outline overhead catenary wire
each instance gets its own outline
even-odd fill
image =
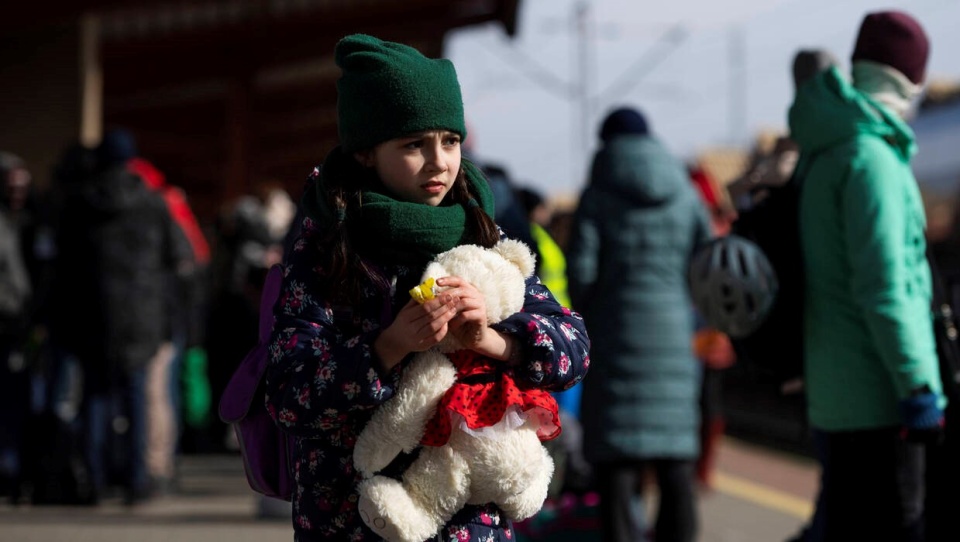
[[[543,90],[566,100],[571,100],[577,96],[577,90],[572,84],[551,72],[532,57],[528,55],[519,48],[511,44],[505,35],[500,35],[500,42],[493,47],[484,46],[485,50],[501,59],[507,65],[523,75]]]
[[[682,23],[678,23],[667,30],[657,39],[655,43],[597,97],[597,103],[602,104],[609,103],[614,100],[617,96],[625,94],[642,81],[642,79],[661,63],[687,39],[689,33]]]

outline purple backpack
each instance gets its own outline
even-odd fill
[[[280,294],[283,276],[280,265],[274,265],[269,271],[264,284],[260,305],[258,344],[248,353],[232,376],[224,391],[219,404],[219,415],[222,420],[233,425],[239,444],[244,467],[248,482],[253,490],[264,495],[290,501],[295,487],[292,454],[295,444],[294,437],[282,432],[276,425],[266,409],[264,402],[264,376],[268,361],[268,342],[274,321],[273,308]]]

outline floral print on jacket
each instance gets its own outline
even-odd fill
[[[354,469],[352,455],[357,436],[375,409],[393,396],[403,366],[409,361],[410,356],[388,374],[378,374],[371,346],[381,330],[408,300],[408,289],[418,283],[422,270],[390,265],[379,269],[385,280],[366,284],[359,303],[352,307],[337,306],[321,295],[319,270],[322,241],[317,226],[307,217],[285,264],[281,296],[273,310],[276,318],[269,347],[270,360],[267,372],[267,409],[281,428],[298,438],[294,461],[297,486],[293,499],[293,523],[297,542],[330,541],[362,542],[380,540],[361,520],[357,511],[359,473]],[[524,362],[512,369],[518,385],[554,391],[566,390],[582,380],[589,368],[589,342],[581,317],[559,304],[535,276],[528,280],[523,311],[492,327],[516,337],[524,344]],[[515,539],[511,524],[494,505],[464,507],[438,534],[436,540],[459,542],[501,542]]]

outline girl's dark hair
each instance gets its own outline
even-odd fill
[[[359,300],[362,287],[361,276],[373,276],[373,272],[352,248],[346,223],[346,216],[353,210],[358,209],[361,203],[360,191],[356,188],[348,189],[344,184],[349,181],[355,187],[359,186],[358,179],[350,179],[355,175],[368,175],[367,171],[354,162],[353,158],[345,158],[354,168],[348,168],[349,174],[324,179],[327,188],[326,195],[328,206],[334,210],[335,219],[330,231],[324,232],[321,250],[322,266],[322,274],[331,279],[328,283],[330,290],[325,294],[336,301]]]
[[[349,174],[335,179],[326,179],[328,204],[334,211],[336,218],[332,229],[324,237],[322,253],[326,257],[323,265],[324,273],[329,279],[330,290],[326,293],[337,301],[352,304],[360,299],[364,283],[371,280],[376,282],[385,280],[360,256],[351,243],[346,217],[357,211],[362,203],[358,179]],[[466,176],[465,168],[462,164],[458,174],[442,205],[451,204],[464,205],[467,213],[467,227],[466,242],[489,248],[495,245],[500,239],[498,227],[494,221],[477,202],[476,195],[471,192]],[[370,170],[358,165],[357,175],[371,175]],[[349,183],[351,187],[346,187],[344,183]]]
[[[495,222],[482,208],[477,200],[476,195],[471,192],[469,183],[466,178],[465,167],[461,164],[458,175],[447,197],[453,204],[465,205],[467,212],[468,243],[480,245],[485,248],[491,248],[500,241],[499,231]],[[484,178],[481,182],[488,182]]]

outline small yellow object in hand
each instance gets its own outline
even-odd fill
[[[429,300],[434,299],[435,295],[434,284],[435,286],[435,279],[431,277],[427,279],[421,284],[412,288],[409,292],[412,298],[416,301],[421,304]]]

